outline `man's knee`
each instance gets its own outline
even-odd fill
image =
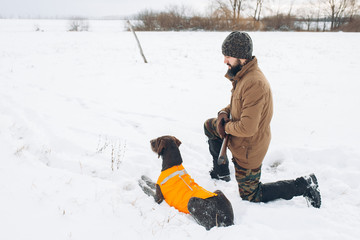
[[[260,180],[261,172],[261,167],[260,167],[256,169],[249,170],[241,167],[234,162],[236,171],[236,178],[238,185],[240,197],[244,200],[246,200],[252,202],[260,202],[261,200],[261,184]]]
[[[243,200],[251,202],[261,202],[261,190],[258,188],[251,190],[247,190],[241,189],[239,186],[239,190],[240,196],[242,199]]]
[[[207,120],[206,120],[204,124],[204,132],[206,136],[210,139],[212,139],[219,138],[219,134],[217,133],[216,124],[216,118],[211,118]]]

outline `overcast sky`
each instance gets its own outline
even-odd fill
[[[182,5],[190,7],[200,12],[204,12],[210,0],[129,0],[0,0],[0,16],[10,17],[13,16],[35,16],[39,15],[44,16],[66,16],[70,15],[93,16],[97,17],[102,16],[117,15],[128,16],[137,13],[142,10],[146,9],[161,10],[165,9],[165,7],[176,4],[177,5]]]
[[[95,17],[118,16],[130,16],[139,12],[144,9],[163,10],[167,7],[173,5],[179,6],[183,5],[192,9],[198,13],[205,13],[211,1],[212,0],[0,0],[0,17],[55,17],[74,16]],[[294,2],[295,6],[299,3],[309,1],[307,0],[271,0],[271,6],[276,8],[282,5],[289,8],[291,2]]]

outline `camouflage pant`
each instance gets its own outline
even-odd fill
[[[233,158],[233,162],[235,167],[235,175],[238,185],[240,195],[243,200],[247,200],[253,202],[261,202],[261,184],[260,180],[261,174],[261,166],[256,169],[247,169],[243,168],[237,164]],[[204,124],[204,131],[206,136],[211,140],[218,138],[221,139],[216,129],[216,118],[212,118],[207,120]]]
[[[217,118],[212,118],[205,121],[204,126],[204,131],[206,136],[211,140],[218,139],[216,138],[220,139],[220,136],[218,132],[217,131],[217,127],[216,129],[217,123]]]
[[[241,167],[233,160],[235,168],[235,174],[238,185],[240,195],[243,200],[247,200],[253,202],[260,202],[262,197],[261,190],[261,185],[262,185],[260,181],[261,173],[261,165],[259,168],[253,169],[246,169]]]

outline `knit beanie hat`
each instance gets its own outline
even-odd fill
[[[228,56],[241,59],[250,59],[252,58],[252,54],[253,48],[252,40],[248,34],[246,32],[234,31],[227,36],[222,45],[222,53],[224,56]]]

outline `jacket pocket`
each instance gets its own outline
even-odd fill
[[[250,162],[247,160],[251,159],[251,155],[252,147],[250,143],[251,139],[251,137],[249,138],[236,138],[232,136],[232,139],[230,140],[233,140],[231,145],[232,145],[230,149],[233,155],[237,160],[237,161],[248,164]]]
[[[248,162],[249,156],[249,150],[252,148],[245,144],[241,144],[241,145],[234,147],[231,149],[230,149],[233,155],[233,156],[236,160],[237,161],[247,164],[250,162]]]

